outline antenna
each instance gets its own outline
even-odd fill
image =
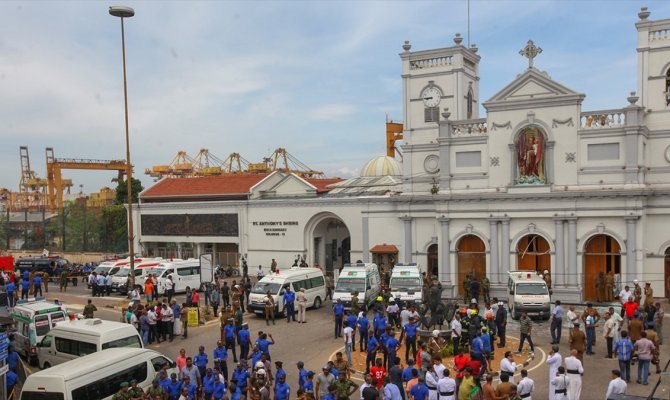
[[[468,49],[470,46],[470,0],[467,0],[467,43]]]

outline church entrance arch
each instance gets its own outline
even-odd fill
[[[438,244],[432,244],[428,247],[427,256],[427,272],[432,276],[438,276]]]
[[[476,235],[469,234],[462,237],[458,242],[456,246],[457,256],[458,290],[459,295],[464,295],[464,289],[463,284],[468,273],[472,272],[479,281],[486,275],[486,249],[484,241]]]
[[[596,288],[596,280],[600,274],[607,274],[612,273],[616,275],[621,273],[621,246],[615,238],[606,234],[597,234],[588,239],[584,249],[584,269],[583,273],[584,279],[584,300],[595,301],[604,297],[604,279],[602,285],[600,285],[600,294]]]
[[[535,234],[528,234],[520,239],[516,246],[517,258],[517,270],[524,270],[535,271],[542,274],[547,269],[551,274],[551,263],[550,246],[547,240],[542,236]]]
[[[332,278],[334,277],[334,271],[341,269],[344,264],[351,262],[350,258],[351,242],[350,233],[348,228],[342,219],[333,213],[325,212],[316,215],[306,224],[305,235],[306,233],[307,263],[311,266],[317,266],[323,268],[326,273]]]

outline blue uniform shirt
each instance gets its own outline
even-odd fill
[[[36,285],[41,285],[42,283],[42,278],[39,276],[34,276],[33,280],[33,284]]]
[[[16,286],[13,282],[9,282],[6,286],[6,291],[9,293],[13,293],[15,291],[16,287]]]
[[[176,302],[172,308],[174,319],[176,320],[180,319],[181,315],[181,308]]]
[[[171,379],[167,377],[164,379],[159,379],[159,384],[163,389],[166,392],[168,392],[170,381],[171,383]]]
[[[416,336],[417,329],[417,325],[414,323],[407,323],[403,328],[404,331],[407,338],[412,338]]]
[[[308,380],[307,379],[307,372],[304,368],[300,368],[299,371],[299,379],[298,384],[299,382],[299,388],[303,388],[304,391],[304,389],[305,384]]]
[[[284,368],[281,368],[277,370],[275,374],[275,382],[277,382],[278,384],[280,376],[282,376],[286,377],[286,372],[282,369]]]
[[[21,284],[22,290],[29,290],[30,284],[30,283],[27,278],[21,280]]]
[[[357,317],[353,315],[349,315],[347,318],[347,325],[352,328],[355,329],[357,321]]]
[[[491,337],[489,333],[484,333],[486,334],[482,334],[481,338],[483,345],[483,347],[484,351],[489,352],[493,351],[492,350],[491,341]]]
[[[400,342],[394,337],[389,337],[386,342],[386,346],[389,352],[395,352],[400,345]]]
[[[294,302],[295,300],[295,294],[296,293],[287,291],[284,295],[283,298],[283,303],[285,304],[289,304]]]
[[[269,345],[273,344],[272,342],[266,339],[258,339],[257,342],[257,344],[259,348],[264,354],[269,355]]]
[[[359,318],[358,318],[357,322],[360,328],[359,328],[361,332],[366,331],[368,330],[369,326],[369,320],[365,317],[361,317]]]
[[[378,345],[379,343],[377,339],[373,336],[371,336],[368,340],[367,346],[367,350],[369,353],[373,351]]]
[[[208,357],[206,353],[197,353],[193,358],[193,363],[198,367],[205,368],[208,362]]]
[[[232,378],[233,380],[237,380],[237,388],[239,389],[246,388],[247,386],[247,380],[250,376],[250,375],[248,371],[244,369],[240,370],[241,369],[237,368],[233,371]]]
[[[385,317],[381,316],[376,322],[375,325],[375,329],[382,330],[384,330],[385,329],[387,324],[387,320]]]
[[[278,400],[286,400],[289,398],[290,394],[290,388],[288,384],[286,382],[282,383],[278,382],[276,385],[275,392],[275,399]]]
[[[233,325],[226,324],[224,327],[224,333],[225,339],[230,340],[234,340],[235,336],[235,326]]]
[[[182,386],[182,382],[178,380],[173,381],[171,380],[169,381],[167,390],[170,396],[176,398],[178,398],[180,394]]]
[[[228,355],[227,354],[227,350],[224,346],[219,347],[217,346],[213,351],[213,359],[216,360],[216,359],[223,360],[227,360]]]
[[[214,386],[213,397],[215,400],[219,400],[223,398],[225,394],[226,390],[225,384],[223,382],[219,381],[218,383],[214,383]]]
[[[197,390],[197,385],[194,383],[190,382],[188,386],[188,394],[190,397],[195,399],[195,395]]]
[[[249,330],[245,329],[242,329],[238,331],[238,341],[240,345],[247,345],[249,344],[250,334]]]
[[[410,393],[413,397],[414,400],[426,400],[429,396],[429,390],[426,385],[422,383],[419,383],[413,387],[410,392]]]
[[[333,305],[333,311],[335,315],[335,316],[340,317],[343,315],[344,311],[344,307],[342,304],[336,303],[338,304]]]
[[[251,354],[251,358],[252,362],[251,365],[256,365],[257,362],[261,360],[261,357],[263,353],[259,350],[260,351],[256,351]]]
[[[481,337],[477,337],[472,340],[472,350],[471,350],[473,354],[481,355],[482,353],[483,347],[483,343]]]
[[[408,367],[404,369],[401,376],[401,380],[404,382],[408,382],[413,378],[412,375],[412,371],[416,369],[413,367]]]
[[[203,385],[205,393],[210,394],[214,392],[214,385],[215,377],[213,374],[209,376],[205,375],[203,378]]]

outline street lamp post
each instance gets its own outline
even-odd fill
[[[124,19],[134,16],[135,12],[131,7],[123,6],[109,6],[109,14],[120,18],[121,22],[122,55],[123,73],[124,102],[125,110],[125,134],[126,156],[127,169],[126,172],[127,194],[128,210],[128,232],[127,230],[128,239],[130,262],[129,284],[128,291],[130,292],[135,283],[134,264],[134,246],[133,225],[132,202],[132,171],[130,151],[128,112],[127,82],[126,75],[125,37],[124,26]]]

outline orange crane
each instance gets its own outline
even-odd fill
[[[114,170],[118,171],[118,180],[122,181],[127,169],[127,164],[125,160],[103,160],[81,159],[75,159],[55,158],[53,148],[49,147],[46,150],[47,176],[49,206],[52,212],[63,208],[63,188],[68,181],[62,178],[61,170],[66,169],[91,170]]]
[[[268,171],[277,171],[290,173],[294,173],[302,177],[323,177],[324,173],[321,171],[313,170],[289,153],[283,148],[277,148],[270,156],[263,160],[268,164]]]
[[[175,177],[191,176],[194,169],[194,159],[187,155],[186,151],[180,150],[170,163],[167,165],[158,165],[145,169],[145,174],[146,174],[156,179],[162,178],[166,176]]]

